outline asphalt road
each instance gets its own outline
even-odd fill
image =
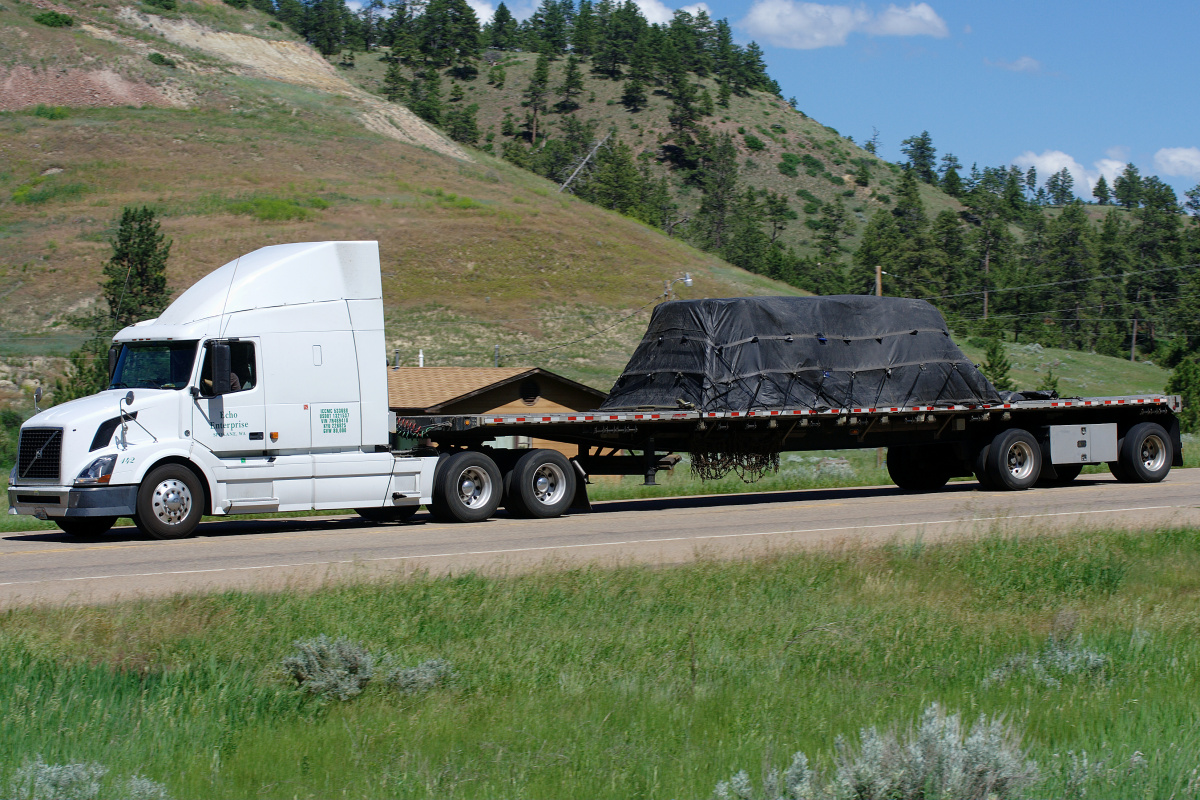
[[[157,542],[130,528],[118,528],[96,542],[76,542],[58,532],[11,533],[0,536],[0,608],[37,604],[100,603],[132,598],[227,589],[274,590],[287,587],[308,588],[335,581],[390,579],[419,571],[440,574],[477,570],[493,574],[594,563],[672,564],[699,558],[743,557],[796,548],[852,548],[920,537],[927,542],[996,531],[1098,527],[1149,529],[1164,525],[1200,525],[1200,469],[1173,470],[1160,485],[1120,484],[1106,475],[1084,476],[1072,486],[1015,493],[980,490],[974,482],[954,483],[935,494],[905,494],[893,487],[847,488],[600,503],[590,512],[549,520],[529,520],[504,517],[469,525],[439,524],[421,512],[410,523],[378,526],[345,517],[205,522],[194,539]]]

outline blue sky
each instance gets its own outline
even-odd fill
[[[755,39],[765,50],[769,73],[780,83],[784,98],[795,97],[800,110],[862,143],[878,128],[881,157],[900,162],[902,140],[927,129],[939,153],[953,152],[963,164],[1035,166],[1042,179],[1066,166],[1073,174],[1077,193],[1090,200],[1090,187],[1101,173],[1111,181],[1127,162],[1170,183],[1179,195],[1200,183],[1200,106],[1197,89],[1196,37],[1200,30],[1200,5],[1194,0],[1154,0],[1147,2],[1047,0],[934,0],[918,3],[810,3],[793,0],[706,0],[702,3],[636,0],[652,23],[667,20],[675,8],[705,8],[713,18],[728,18],[741,44]],[[507,2],[516,17],[526,17],[537,4],[532,0]],[[483,19],[498,1],[470,0]]]

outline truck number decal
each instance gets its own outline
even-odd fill
[[[349,416],[349,408],[345,407],[338,408],[333,407],[329,408],[321,408],[319,411],[319,418],[321,425],[321,434],[343,434],[347,432],[347,428]]]

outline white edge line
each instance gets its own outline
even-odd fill
[[[319,566],[442,558],[457,556],[496,555],[517,553],[662,543],[682,541],[696,541],[874,529],[1024,519],[1184,508],[1179,506],[1163,506],[1141,507],[1019,515],[1007,515],[914,522],[906,522],[807,529],[794,529],[759,532],[670,537],[640,540],[630,540],[442,553],[282,564],[106,575],[5,582],[0,582],[0,586],[28,585],[45,583],[181,575]]]

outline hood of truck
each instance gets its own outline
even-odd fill
[[[25,422],[21,428],[62,428],[62,442],[60,478],[67,484],[94,458],[113,451],[116,442],[121,436],[120,415],[122,408],[137,421],[128,421],[122,442],[124,447],[179,438],[183,411],[191,400],[186,391],[143,389],[136,390],[134,403],[127,407],[119,403],[129,390],[119,389],[106,391],[58,405],[41,412]]]

